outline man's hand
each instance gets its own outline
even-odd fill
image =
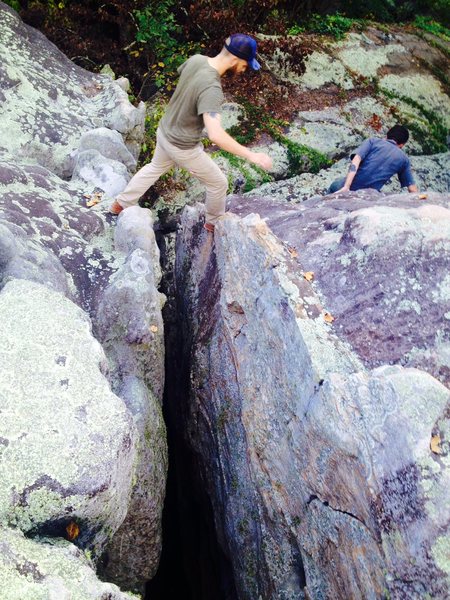
[[[336,194],[345,192],[349,192],[350,191],[350,187],[346,185],[343,186],[343,187],[335,192],[334,193]]]
[[[272,169],[272,160],[267,154],[254,152],[240,144],[225,131],[222,127],[220,114],[212,112],[203,114],[205,126],[210,140],[225,151],[230,152],[251,162],[267,170]]]
[[[273,165],[272,158],[268,155],[264,153],[258,152],[258,153],[252,151],[248,158],[248,160],[254,164],[259,166],[266,170],[271,170]]]

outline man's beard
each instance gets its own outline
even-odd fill
[[[243,72],[241,73],[238,72],[238,66],[234,66],[232,67],[227,72],[227,78],[234,79],[243,75]]]

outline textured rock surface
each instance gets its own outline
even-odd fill
[[[272,201],[282,203],[298,203],[317,195],[326,195],[330,184],[336,179],[345,177],[348,172],[349,159],[341,159],[330,168],[321,170],[318,174],[306,173],[285,180],[265,184],[246,194],[247,197],[257,198],[263,196],[270,197]],[[415,179],[420,192],[433,192],[448,193],[450,186],[450,152],[428,156],[410,156]],[[396,176],[382,188],[383,193],[393,193],[401,191],[400,184]]]
[[[72,521],[79,523],[80,531],[78,543],[98,553],[123,521],[127,512],[135,457],[136,432],[124,403],[112,393],[105,375],[107,364],[102,347],[92,336],[89,318],[83,311],[61,294],[38,284],[22,280],[14,280],[6,284],[0,295],[1,324],[0,395],[2,402],[1,440],[3,446],[0,465],[0,521],[28,533],[41,533],[64,536],[67,525]]]
[[[99,581],[96,576],[93,566],[83,553],[69,542],[63,540],[45,539],[38,541],[27,539],[18,531],[0,529],[0,585],[3,600],[106,600],[132,600],[135,596],[121,592],[117,586]]]
[[[2,57],[0,68],[1,111],[0,128],[0,280],[1,298],[10,298],[8,290],[37,284],[80,315],[84,314],[71,301],[86,311],[81,329],[65,339],[63,333],[75,318],[58,326],[58,302],[49,301],[42,315],[43,305],[27,304],[28,312],[21,327],[30,322],[30,334],[40,323],[53,333],[52,353],[38,357],[39,375],[34,382],[31,358],[27,363],[29,370],[16,370],[16,394],[23,388],[30,394],[59,370],[67,370],[74,360],[78,366],[75,397],[65,440],[63,423],[56,423],[40,403],[58,393],[65,397],[70,380],[63,376],[60,390],[59,381],[30,400],[37,428],[46,417],[49,439],[53,444],[50,457],[46,437],[35,433],[20,441],[28,455],[33,481],[18,481],[22,487],[10,498],[13,508],[7,520],[33,535],[42,530],[52,536],[68,536],[65,528],[69,518],[80,519],[80,535],[74,542],[89,548],[95,546],[95,560],[103,550],[108,574],[129,589],[142,590],[144,581],[155,572],[161,548],[161,516],[167,466],[165,432],[160,405],[164,379],[163,325],[160,312],[163,301],[156,288],[159,281],[159,256],[150,219],[145,216],[133,234],[124,227],[126,243],[114,248],[112,217],[103,215],[110,203],[100,190],[113,194],[123,188],[135,163],[144,122],[144,107],[133,108],[123,88],[108,77],[91,74],[75,66],[38,32],[23,25],[12,10],[0,2],[0,42]],[[120,478],[101,453],[103,443],[112,455],[122,439],[115,424],[116,404],[121,407],[129,438],[127,477]],[[105,342],[106,358],[98,342],[86,334],[83,350],[70,346],[87,327],[90,315],[95,336]],[[50,472],[58,458],[68,474],[53,473],[33,473],[48,459]],[[0,492],[9,498],[10,481],[5,479]],[[82,421],[97,400],[95,418]],[[28,410],[17,402],[16,410],[25,420]],[[70,404],[59,407],[61,420],[70,409]],[[76,453],[85,466],[77,472]],[[53,485],[56,490],[46,499],[44,492]],[[80,434],[73,433],[78,418]],[[22,428],[33,432],[33,422]],[[56,361],[65,356],[66,367]],[[75,169],[71,182],[59,177],[70,177]],[[119,453],[115,463],[124,462]],[[20,333],[16,324],[10,331]],[[15,426],[23,426],[17,416]],[[20,306],[20,295],[13,301]],[[67,466],[72,458],[72,472]]]
[[[236,197],[232,209],[242,215],[258,210],[276,234],[295,249],[305,270],[314,272],[319,289],[336,321],[335,328],[349,342],[366,365],[371,367],[386,363],[395,363],[422,368],[448,385],[450,381],[450,293],[449,289],[450,253],[450,223],[449,196],[430,193],[423,200],[412,194],[385,196],[372,190],[344,194],[338,198],[312,199],[292,207],[274,204],[270,198],[244,200]]]
[[[87,131],[101,127],[120,132],[135,159],[139,150],[139,141],[142,137],[145,109],[144,104],[135,109],[129,102],[126,92],[108,77],[90,73],[76,66],[39,32],[23,24],[15,12],[1,2],[0,7],[0,53],[2,57],[0,68],[0,148],[5,150],[18,161],[37,163],[66,178],[71,176],[73,165],[71,155],[79,146],[81,135]]]
[[[134,419],[140,435],[138,457],[130,505],[127,517],[106,551],[104,575],[125,587],[143,591],[143,584],[155,574],[158,564],[161,545],[161,516],[164,499],[167,467],[167,442],[161,407],[164,384],[164,330],[161,313],[165,297],[156,290],[161,277],[159,254],[153,231],[153,221],[149,210],[133,206],[120,214],[115,232],[115,245],[117,250],[124,253],[125,261],[112,278],[98,307],[97,322],[99,338],[108,354],[113,375],[113,385],[120,397],[124,399]]]
[[[448,390],[426,372],[395,366],[366,370],[333,325],[328,324],[324,305],[296,262],[295,252],[278,240],[257,216],[248,215],[243,221],[229,214],[216,228],[214,244],[201,231],[197,212],[186,208],[177,246],[177,295],[185,325],[184,356],[191,356],[184,381],[190,381],[187,401],[183,411],[183,427],[189,447],[194,451],[200,476],[213,507],[218,538],[232,566],[240,598],[361,598],[422,598],[427,593],[443,600],[448,594],[448,564],[444,558],[448,543],[448,475]],[[440,446],[432,451],[429,444],[437,438]]]

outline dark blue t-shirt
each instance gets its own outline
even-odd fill
[[[378,138],[370,138],[362,143],[351,156],[359,155],[362,160],[351,186],[351,190],[355,191],[360,189],[371,188],[380,191],[383,185],[386,184],[393,175],[397,174],[402,187],[406,187],[414,184],[414,179],[411,171],[410,162],[407,156],[397,145],[393,140],[382,139]]]

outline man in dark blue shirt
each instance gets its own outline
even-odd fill
[[[387,132],[387,139],[373,138],[368,139],[361,144],[351,156],[352,160],[347,176],[334,181],[329,188],[328,193],[341,192],[370,188],[380,191],[383,185],[388,182],[393,175],[397,174],[402,187],[407,187],[409,192],[418,192],[412,173],[409,159],[402,149],[409,137],[408,129],[400,125],[396,125]]]

